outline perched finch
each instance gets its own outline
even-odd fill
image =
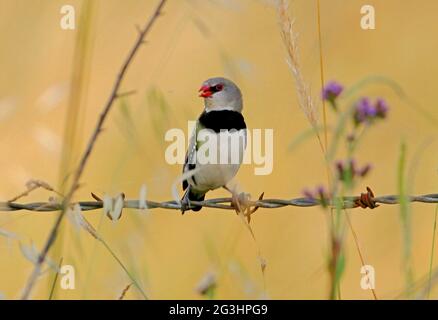
[[[242,162],[246,144],[246,125],[242,113],[242,97],[240,89],[231,81],[224,78],[219,77],[206,80],[199,90],[199,96],[204,98],[204,110],[197,121],[186,155],[183,174],[189,173],[183,183],[183,189],[185,193],[181,201],[183,214],[186,210],[198,211],[203,207],[190,205],[190,201],[203,201],[207,192],[222,187],[228,189],[226,185],[236,174]],[[210,161],[206,162],[199,157],[207,155]],[[208,151],[203,148],[208,143]],[[193,169],[193,175],[189,174]]]

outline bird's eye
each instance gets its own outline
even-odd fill
[[[222,84],[218,84],[215,86],[215,90],[217,91],[221,91],[223,89],[223,85]]]

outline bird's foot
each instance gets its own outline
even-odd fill
[[[231,203],[236,212],[237,215],[242,214],[247,220],[249,224],[251,220],[251,215],[257,211],[259,207],[253,203],[251,201],[251,197],[249,193],[241,192],[243,193],[237,193],[233,188],[233,190],[225,186],[224,188],[232,194],[232,198]],[[259,196],[258,200],[263,200],[264,192]]]
[[[249,193],[245,193],[243,192],[239,194],[238,194],[234,192],[232,194],[232,204],[235,209],[237,215],[238,214],[243,214],[247,220],[249,224],[251,220],[251,215],[256,212],[259,208],[258,206],[253,206],[255,207],[251,208],[251,197]],[[259,196],[258,200],[263,200],[264,192]]]
[[[234,208],[236,212],[237,215],[242,214],[246,217],[247,217],[248,221],[250,220],[248,215],[247,215],[249,208],[250,194],[244,192],[240,193],[232,192],[232,205]]]

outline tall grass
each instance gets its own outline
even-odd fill
[[[302,72],[298,43],[298,35],[296,31],[294,22],[290,17],[288,13],[288,1],[284,0],[281,0],[278,7],[278,14],[281,34],[288,54],[288,65],[294,78],[299,105],[301,109],[314,129],[322,147],[324,149],[321,138],[317,129],[318,125],[318,110],[313,100],[309,87],[305,81]]]
[[[406,143],[403,141],[400,146],[400,150],[397,173],[397,183],[400,205],[399,204],[399,210],[402,229],[403,245],[403,252],[402,267],[405,279],[405,293],[408,298],[411,297],[411,292],[413,285],[413,272],[411,255],[412,257],[412,224],[407,190],[406,173]]]
[[[58,188],[63,195],[69,187],[69,181],[79,155],[81,144],[83,117],[86,106],[90,75],[91,75],[91,63],[94,40],[94,22],[97,11],[97,2],[93,1],[88,1],[83,3],[80,9],[80,18],[77,25],[78,31],[75,40],[73,59],[69,89],[69,96],[65,121],[65,126],[62,147],[59,171]],[[62,256],[62,254],[65,238],[64,228],[61,224],[57,241],[55,242],[52,253],[55,256]],[[55,274],[49,282],[50,290],[50,299],[56,298],[56,288],[57,274]]]
[[[438,206],[436,206],[435,210],[434,219],[433,230],[432,243],[430,257],[429,267],[428,284],[427,296],[428,300],[430,297],[430,293],[432,285],[432,279],[433,269],[432,271],[433,266],[434,256],[435,246],[436,230],[437,224],[438,210]]]
[[[335,196],[338,185],[332,178],[332,173],[331,164],[334,159],[340,140],[347,126],[347,122],[351,117],[352,107],[338,117],[338,123],[334,132],[334,140],[329,147],[328,137],[327,114],[325,99],[322,99],[323,119],[323,126],[318,126],[318,110],[313,100],[309,87],[306,83],[301,70],[298,41],[298,34],[295,29],[294,20],[288,15],[288,1],[283,0],[279,2],[278,13],[282,38],[285,45],[288,57],[288,64],[295,81],[296,90],[300,107],[306,116],[319,142],[324,158],[324,163],[326,167],[328,192]],[[357,235],[350,220],[348,220],[348,226],[345,222],[345,213],[342,208],[342,198],[345,193],[352,190],[352,181],[345,181],[345,186],[337,196],[340,196],[340,200],[335,204],[335,208],[330,211],[330,219],[329,223],[330,233],[330,243],[331,247],[329,256],[328,267],[331,280],[331,287],[329,297],[332,299],[341,298],[340,282],[345,266],[345,256],[343,251],[346,226],[349,227],[354,237],[354,242],[362,263],[364,263],[363,253],[361,251]],[[320,1],[316,0],[319,49],[320,74],[321,88],[325,86],[321,22]],[[324,142],[323,144],[320,134],[322,130],[324,134]],[[300,140],[306,138],[305,134]],[[353,156],[352,151],[349,158]],[[376,299],[374,290],[373,294]]]

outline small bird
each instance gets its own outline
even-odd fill
[[[237,173],[242,162],[246,144],[247,133],[245,120],[241,112],[243,107],[241,91],[236,84],[229,80],[221,77],[215,77],[205,81],[199,90],[199,96],[204,98],[204,110],[198,119],[188,147],[183,168],[183,174],[189,173],[187,178],[182,184],[185,193],[181,201],[181,210],[183,214],[187,210],[199,211],[202,207],[190,205],[190,201],[203,201],[208,191],[223,187],[229,191],[227,184]],[[210,152],[216,152],[215,162],[206,163],[199,160],[198,151],[205,140],[200,141],[196,138],[200,135],[201,129],[203,133],[207,132],[208,139],[217,139],[216,149]],[[189,175],[192,169],[194,174]],[[224,135],[227,139],[221,139]]]

